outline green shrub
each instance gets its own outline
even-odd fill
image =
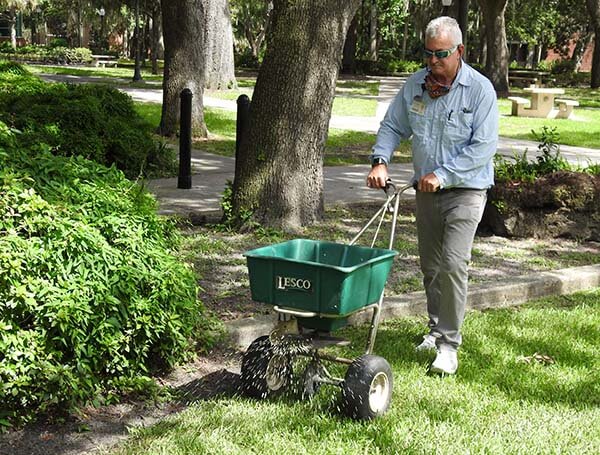
[[[155,201],[149,194],[128,180],[114,167],[108,168],[80,157],[57,157],[44,150],[31,151],[17,148],[18,135],[0,121],[0,304],[0,424],[8,425],[25,421],[40,412],[73,406],[102,397],[109,399],[124,388],[142,387],[144,378],[153,370],[172,366],[189,355],[195,341],[205,346],[212,340],[211,323],[205,316],[202,304],[198,301],[195,274],[172,254],[180,240],[172,222],[157,217]]]
[[[538,62],[535,68],[536,70],[549,72],[552,70],[554,63],[549,61],[541,60],[543,61]]]
[[[15,49],[12,46],[11,42],[9,41],[2,41],[4,42],[0,42],[0,52],[4,53],[13,54],[15,53]]]
[[[560,155],[560,150],[558,145],[559,135],[555,127],[551,127],[543,126],[540,134],[532,131],[539,143],[538,150],[541,154],[537,156],[536,161],[529,161],[526,150],[521,154],[515,154],[511,162],[500,155],[495,155],[495,178],[499,181],[513,181],[532,182],[537,178],[541,176],[564,170],[571,170],[572,167],[566,159]]]
[[[564,60],[555,61],[552,67],[552,74],[571,74],[575,72],[575,61],[568,59],[562,59]]]
[[[422,62],[418,62],[403,60],[393,59],[387,62],[387,72],[398,73],[413,73],[423,68]]]
[[[24,148],[35,149],[40,144],[47,144],[55,154],[65,156],[78,155],[110,166],[114,164],[131,179],[147,171],[154,173],[171,172],[175,166],[174,155],[163,148],[157,147],[151,136],[151,127],[136,112],[131,98],[113,87],[96,84],[48,84],[26,73],[19,73],[17,64],[2,62],[0,66],[0,120],[21,131],[19,142]]]
[[[62,38],[58,37],[60,38],[55,38],[51,39],[47,46],[50,48],[63,47],[68,47],[68,42],[66,38]]]
[[[58,63],[73,64],[82,64],[92,62],[92,51],[86,48],[71,48],[59,46],[50,49],[47,54],[50,59]]]
[[[3,73],[14,76],[26,76],[31,74],[20,64],[15,62],[5,60],[0,60],[0,74]]]

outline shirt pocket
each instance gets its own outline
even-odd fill
[[[450,115],[445,124],[445,128],[443,142],[450,147],[465,145],[470,141],[473,131],[473,113],[460,111],[454,115]]]

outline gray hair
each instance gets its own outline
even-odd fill
[[[446,16],[441,16],[430,21],[427,26],[425,32],[425,40],[437,38],[441,35],[446,35],[452,39],[453,45],[457,45],[462,44],[462,33],[458,23],[454,18]]]

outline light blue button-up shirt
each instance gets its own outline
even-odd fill
[[[493,158],[497,148],[499,116],[494,88],[489,80],[463,61],[449,93],[434,99],[430,98],[424,86],[427,69],[420,70],[410,77],[394,99],[381,123],[371,158],[383,158],[388,164],[401,139],[412,138],[414,181],[431,172],[435,173],[443,188],[467,188],[486,189],[493,185]]]

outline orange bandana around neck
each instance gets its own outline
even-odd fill
[[[431,73],[427,73],[425,80],[425,88],[432,99],[442,96],[446,94],[450,91],[450,86],[443,85],[436,80]]]

